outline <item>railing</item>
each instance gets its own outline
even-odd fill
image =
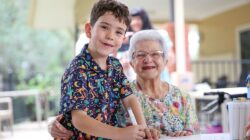
[[[35,90],[26,90],[10,91],[0,91],[0,98],[3,97],[10,97],[12,98],[17,97],[21,97],[34,96],[35,98],[35,105],[36,117],[37,123],[38,121],[40,126],[42,119],[42,109],[43,109],[41,105],[42,104],[41,101],[41,96],[43,95],[45,98],[45,109],[44,107],[46,115],[47,116],[45,116],[47,120],[48,111],[49,107],[48,100],[48,93],[46,92],[42,92],[39,90],[33,89]]]
[[[205,80],[209,80],[210,81],[212,86],[214,87],[218,86],[215,84],[218,84],[219,80],[226,80],[227,82],[227,86],[238,86],[243,84],[248,73],[250,73],[250,59],[247,59],[243,60],[208,60],[192,61],[192,70],[195,76],[195,80],[193,80],[197,83],[201,82]]]

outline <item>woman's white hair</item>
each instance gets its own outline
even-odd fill
[[[141,47],[137,45],[138,42],[143,40],[147,40],[158,41],[160,42],[161,46],[160,45],[162,52],[163,50],[163,54],[164,60],[167,60],[167,48],[168,48],[166,43],[162,36],[157,30],[153,29],[148,29],[150,30],[142,30],[137,32],[131,37],[130,41],[130,45],[128,53],[129,61],[132,61],[133,57],[133,53],[135,52],[136,48]]]

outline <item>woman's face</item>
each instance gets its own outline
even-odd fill
[[[131,64],[135,71],[138,77],[139,77],[146,80],[147,79],[155,79],[160,78],[160,75],[164,68],[166,64],[166,60],[164,60],[163,56],[163,52],[160,46],[161,45],[159,41],[149,40],[142,40],[138,42],[137,41],[135,51],[133,55],[133,60],[132,58]]]
[[[143,22],[140,16],[132,16],[130,25],[132,30],[134,31],[132,32],[136,32],[142,30],[143,24]]]

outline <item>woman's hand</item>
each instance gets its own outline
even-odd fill
[[[187,136],[192,135],[192,132],[190,131],[184,131],[186,130],[182,131],[170,132],[169,133],[168,131],[167,136],[176,137],[183,136]]]
[[[246,140],[250,140],[250,122],[245,128],[245,129],[246,137],[245,135],[246,139]]]
[[[145,131],[146,136],[147,140],[158,140],[160,137],[160,132],[156,129],[150,128],[146,128]]]
[[[67,139],[73,135],[73,132],[70,131],[63,127],[59,122],[62,117],[62,115],[58,115],[60,116],[57,116],[55,120],[53,120],[50,124],[49,122],[48,129],[48,130],[52,137],[56,138]]]
[[[246,140],[250,140],[250,121],[245,127]],[[249,122],[250,120],[250,115],[249,117]]]
[[[118,132],[116,137],[118,137],[114,139],[116,140],[142,140],[144,139],[146,135],[144,131],[145,130],[145,126],[141,125],[131,125],[133,126],[129,126],[125,128],[120,129],[120,131]]]

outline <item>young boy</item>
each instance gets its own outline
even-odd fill
[[[127,139],[125,140],[142,139],[145,137],[150,137],[153,135],[146,127],[146,123],[141,110],[139,103],[133,94],[128,81],[123,72],[122,67],[118,60],[110,56],[109,55],[119,49],[125,37],[125,33],[129,25],[129,14],[127,6],[114,0],[99,0],[93,7],[91,12],[90,23],[85,24],[85,31],[88,38],[90,39],[89,44],[86,44],[79,55],[74,58],[62,77],[61,86],[60,114],[63,114],[63,118],[60,122],[64,127],[73,132],[73,136],[69,139],[96,139],[100,138],[113,139]],[[123,128],[119,127],[117,111],[121,106],[121,100],[126,108],[131,108],[135,116],[138,125],[131,126]]]

